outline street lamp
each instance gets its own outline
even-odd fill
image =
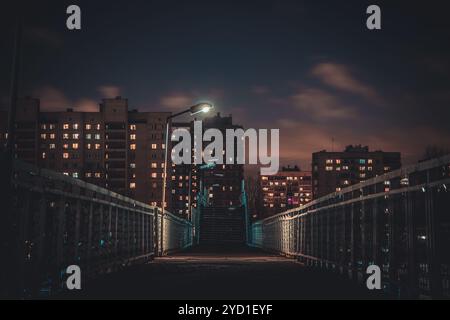
[[[171,115],[166,118],[166,124],[165,147],[165,153],[164,170],[163,181],[162,200],[161,204],[162,214],[161,222],[160,239],[160,247],[158,251],[161,256],[163,255],[163,240],[164,214],[166,206],[166,199],[167,177],[168,154],[169,134],[169,128],[170,120],[181,115],[188,113],[192,116],[201,113],[207,113],[215,107],[211,103],[203,102],[195,105],[185,110],[175,114]]]

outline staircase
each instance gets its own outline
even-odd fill
[[[201,209],[200,224],[200,245],[238,245],[245,244],[245,216],[244,207],[237,207],[231,209],[227,207],[204,207]]]

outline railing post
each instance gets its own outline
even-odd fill
[[[426,233],[427,237],[426,241],[427,251],[427,264],[429,265],[430,291],[432,297],[437,298],[442,297],[443,290],[441,278],[441,267],[439,256],[437,253],[437,248],[439,240],[439,219],[436,213],[434,204],[435,190],[428,188],[425,194],[425,206],[426,224],[427,228]]]

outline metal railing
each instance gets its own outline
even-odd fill
[[[161,245],[155,242],[162,218],[160,209],[142,203],[105,189],[49,170],[41,169],[15,160],[13,172],[12,210],[17,217],[19,234],[19,276],[20,286],[24,296],[37,296],[60,290],[64,283],[65,272],[68,265],[78,265],[82,271],[83,279],[92,279],[99,275],[117,270],[131,264],[150,260],[155,255],[155,245]],[[164,253],[176,251],[192,245],[192,224],[188,221],[179,218],[166,211],[164,215]]]
[[[381,268],[383,285],[386,292],[401,297],[450,297],[449,281],[450,277],[450,156],[443,157],[400,169],[349,187],[337,192],[315,200],[308,204],[253,223],[251,233],[252,245],[294,257],[309,266],[316,266],[332,270],[348,276],[352,279],[361,281],[365,278],[367,266],[375,264]]]

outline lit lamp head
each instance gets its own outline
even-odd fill
[[[198,113],[207,113],[213,109],[215,107],[210,103],[200,103],[191,107],[190,110],[191,115],[194,115]]]

